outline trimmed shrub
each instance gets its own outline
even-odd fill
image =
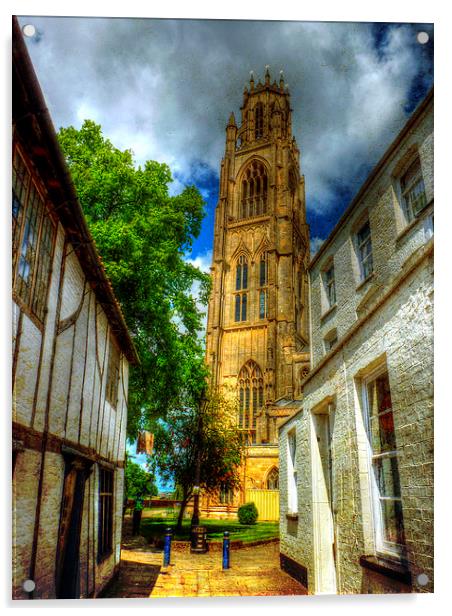
[[[239,507],[237,514],[238,516],[239,523],[245,525],[251,525],[256,523],[258,516],[258,511],[254,503],[255,502],[249,502]]]

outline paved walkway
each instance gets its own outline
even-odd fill
[[[299,595],[306,594],[305,588],[279,568],[279,542],[252,547],[231,550],[230,557],[231,569],[222,571],[222,552],[216,548],[205,554],[191,554],[188,547],[172,549],[170,567],[162,569],[162,552],[148,545],[143,537],[133,538],[125,538],[121,556],[121,564],[119,576],[101,596],[118,598],[159,597],[248,596]]]

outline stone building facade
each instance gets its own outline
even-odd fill
[[[383,156],[309,266],[312,370],[302,383],[304,397],[298,413],[280,427],[281,565],[306,584],[310,593],[432,592],[433,588],[433,92],[429,93]]]
[[[307,270],[309,255],[309,235],[305,217],[304,179],[300,172],[300,153],[292,134],[290,96],[281,73],[279,83],[272,82],[267,68],[264,83],[255,83],[253,75],[244,91],[240,127],[232,113],[227,126],[225,154],[221,164],[219,199],[216,209],[212,269],[212,289],[208,313],[206,356],[214,387],[220,387],[238,400],[239,408],[238,421],[249,446],[243,473],[243,487],[266,488],[278,472],[277,428],[281,420],[291,414],[287,403],[302,393],[297,386],[309,363],[308,341]],[[203,499],[204,507],[216,513],[233,513],[244,496],[243,491],[235,495],[221,495],[217,504],[211,499]]]
[[[13,25],[13,191],[12,199],[13,247],[12,257],[13,301],[13,408],[12,417],[13,457],[13,515],[12,592],[15,599],[95,597],[112,576],[119,562],[121,537],[128,377],[129,364],[138,360],[121,312],[89,232],[57,140],[56,135],[18,25],[15,19]],[[34,590],[23,588],[26,580],[34,582]]]

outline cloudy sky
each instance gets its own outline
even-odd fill
[[[308,221],[314,250],[326,236],[368,173],[433,83],[433,26],[426,24],[391,24],[275,21],[269,22],[249,21],[21,17],[21,26],[31,22],[37,29],[36,36],[25,39],[56,127],[71,125],[79,127],[85,118],[94,119],[117,147],[133,149],[137,163],[152,159],[168,163],[175,179],[171,189],[176,194],[187,182],[196,184],[207,202],[207,213],[200,238],[196,241],[191,258],[201,265],[207,264],[210,257],[220,161],[224,150],[225,126],[231,110],[239,117],[243,89],[251,70],[262,79],[266,63],[276,79],[281,68],[289,85],[293,110],[293,130],[301,151],[301,167],[306,179]],[[418,32],[428,32],[429,40],[425,45],[417,41]]]

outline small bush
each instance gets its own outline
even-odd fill
[[[256,523],[258,516],[258,511],[253,501],[240,506],[237,513],[240,524],[247,525],[251,525]]]

